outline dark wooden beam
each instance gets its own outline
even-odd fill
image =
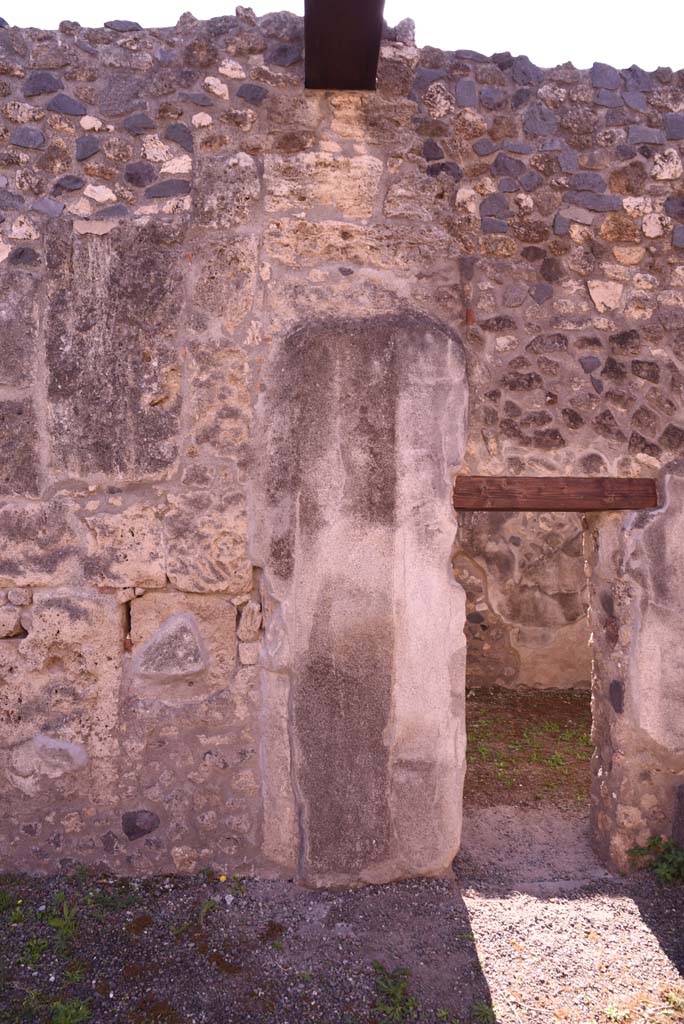
[[[383,20],[384,0],[305,0],[305,86],[310,89],[351,90],[375,90],[376,79]]]
[[[650,478],[548,477],[502,477],[458,476],[454,484],[453,501],[455,510],[486,511],[496,510],[509,511],[600,511],[652,509],[658,507],[656,481]]]

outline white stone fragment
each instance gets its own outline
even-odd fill
[[[259,644],[255,642],[246,643],[242,642],[238,644],[239,652],[239,660],[242,665],[256,665],[258,661],[259,649]]]
[[[84,195],[99,204],[116,201],[116,195],[111,189],[103,185],[95,185],[89,184],[84,190]]]
[[[229,100],[229,90],[227,85],[218,78],[211,76],[207,76],[204,80],[204,84],[208,92],[209,92],[221,99]]]
[[[144,137],[141,153],[143,158],[153,162],[162,162],[171,158],[171,149],[155,135]]]
[[[230,79],[241,80],[247,78],[246,73],[239,62],[236,59],[225,58],[218,69],[220,75]]]
[[[188,154],[184,154],[168,161],[163,164],[161,169],[162,173],[175,175],[189,173],[192,169],[192,157]]]
[[[26,216],[20,215],[15,220],[9,232],[9,237],[18,240],[35,240],[39,238],[39,232],[31,221]]]
[[[587,284],[590,296],[598,312],[601,313],[616,309],[619,305],[622,298],[623,290],[623,285],[617,282],[612,281],[590,280]]]
[[[101,131],[103,128],[103,122],[97,118],[91,115],[84,115],[80,120],[80,126],[85,131]]]
[[[683,170],[682,161],[679,154],[676,149],[668,149],[663,152],[655,154],[652,175],[656,180],[674,180],[682,176]]]
[[[74,220],[73,226],[76,233],[81,234],[85,234],[104,235],[112,231],[118,224],[118,220],[112,219],[102,221],[92,220]]]
[[[203,111],[197,113],[192,116],[192,123],[194,127],[207,127],[213,123],[213,119],[211,115]]]
[[[656,238],[662,236],[669,223],[669,218],[663,214],[655,213],[649,213],[643,218],[642,225],[642,230],[644,235],[649,238]]]
[[[5,261],[9,255],[11,250],[10,248],[11,247],[0,241],[0,263]]]

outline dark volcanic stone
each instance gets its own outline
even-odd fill
[[[442,149],[436,141],[432,139],[426,139],[423,145],[423,156],[428,161],[442,160],[444,157],[444,153]]]
[[[52,193],[57,195],[65,191],[77,191],[85,186],[85,178],[72,174],[66,174],[59,178],[53,185]]]
[[[141,135],[156,129],[156,124],[147,114],[140,112],[126,117],[123,123],[124,128],[131,134],[135,136]]]
[[[137,30],[141,30],[141,26],[137,22],[126,20],[114,20],[105,22],[104,27],[117,32],[125,32]]]
[[[138,810],[126,812],[122,815],[121,822],[122,830],[130,842],[152,833],[160,826],[160,820],[157,814],[148,810]]]
[[[663,144],[666,140],[665,133],[660,129],[652,128],[642,125],[631,125],[628,130],[628,143],[631,145],[639,145],[643,143],[656,144]]]
[[[45,143],[45,137],[41,129],[27,125],[20,125],[13,130],[10,137],[10,142],[14,145],[24,148],[33,149],[38,149],[43,147]]]
[[[645,95],[641,92],[630,91],[626,91],[622,94],[625,104],[631,109],[643,113],[647,113],[649,109],[648,103]]]
[[[499,109],[504,106],[507,98],[507,93],[502,89],[491,86],[484,86],[480,92],[480,102],[482,107],[488,110],[494,110]]]
[[[542,262],[540,270],[541,276],[548,282],[556,282],[562,278],[564,271],[562,262],[557,257],[546,257]]]
[[[9,28],[9,24],[8,23],[5,19],[0,17],[0,28]]]
[[[252,105],[259,106],[265,99],[268,94],[268,90],[262,86],[252,83],[245,83],[237,90],[237,96]]]
[[[654,86],[653,78],[651,74],[644,71],[636,65],[632,65],[629,69],[623,70],[622,75],[625,85],[625,90],[632,91],[648,92],[653,90]]]
[[[541,305],[550,299],[553,294],[553,289],[550,284],[540,282],[533,285],[530,289],[530,294],[535,301],[540,305]]]
[[[525,191],[530,192],[534,191],[542,185],[544,179],[540,173],[534,170],[529,170],[522,174],[521,173],[519,180],[520,184]]]
[[[129,216],[130,210],[124,203],[116,203],[109,206],[101,208],[98,212],[98,219],[112,219],[125,217]]]
[[[443,172],[457,181],[461,180],[463,176],[463,172],[460,166],[453,161],[442,161],[431,163],[426,172],[432,177],[436,177]]]
[[[546,250],[540,247],[531,245],[523,248],[521,252],[522,257],[529,262],[536,262],[542,260],[546,254]]]
[[[589,191],[597,193],[601,193],[605,192],[607,188],[607,184],[601,175],[595,172],[585,171],[581,171],[571,175],[569,183],[571,188],[582,191]]]
[[[612,108],[619,108],[623,106],[623,101],[620,95],[616,92],[604,89],[600,89],[597,94],[596,101],[597,105]]]
[[[210,96],[205,93],[190,93],[184,92],[180,94],[180,98],[185,101],[193,103],[194,105],[206,108],[214,105]]]
[[[493,141],[487,138],[483,138],[475,141],[472,147],[475,153],[481,157],[489,155],[494,152],[499,148]]]
[[[455,93],[456,103],[461,107],[477,107],[477,88],[475,82],[467,78],[462,78],[457,81],[455,89]]]
[[[11,252],[8,262],[13,265],[24,266],[31,266],[36,265],[39,261],[39,257],[36,251],[32,248],[28,246],[19,246]]]
[[[595,88],[614,89],[620,88],[621,84],[621,77],[619,72],[610,66],[602,63],[595,63],[591,70],[591,78],[592,84]]]
[[[526,165],[520,160],[501,152],[497,155],[491,166],[491,170],[495,175],[500,176],[505,175],[517,178],[527,171]]]
[[[567,191],[564,196],[565,202],[595,212],[607,212],[621,210],[623,207],[623,202],[621,196],[609,195],[601,195],[589,192],[577,191]]]
[[[495,217],[486,216],[481,219],[481,227],[483,232],[487,234],[493,233],[498,234],[506,233],[508,230],[508,225],[506,221]]]
[[[553,230],[555,234],[562,237],[568,234],[571,221],[569,221],[566,217],[559,213],[557,213],[554,218],[553,225]]]
[[[533,85],[540,84],[543,80],[544,74],[542,70],[531,62],[527,56],[518,56],[512,62],[512,77],[514,82],[519,85]]]
[[[146,161],[142,160],[126,164],[124,177],[127,182],[137,187],[145,187],[151,184],[157,178],[157,172],[153,165]]]
[[[79,138],[76,143],[76,159],[80,161],[88,159],[100,150],[100,141],[95,135],[87,135]]]
[[[675,225],[673,232],[672,241],[673,247],[683,249],[684,247],[684,225]]]
[[[671,196],[664,202],[664,212],[675,220],[684,222],[684,196]]]
[[[71,116],[82,116],[86,114],[87,109],[84,104],[78,100],[63,93],[59,93],[51,99],[47,106],[49,111]]]
[[[543,136],[552,135],[556,130],[558,126],[558,119],[554,113],[547,108],[538,103],[530,106],[523,116],[523,126],[524,130],[528,135],[537,136]]]
[[[592,355],[588,355],[579,358],[579,362],[585,373],[590,374],[601,365],[601,360],[597,357]]]
[[[57,92],[63,88],[63,83],[58,77],[47,71],[42,70],[32,72],[25,80],[22,87],[23,96],[29,97]]]
[[[35,200],[31,207],[32,210],[46,215],[49,217],[56,217],[60,215],[64,208],[64,204],[56,200],[49,197],[44,196]]]
[[[159,198],[186,195],[190,192],[190,182],[183,179],[166,179],[146,189],[145,196],[151,198]]]
[[[303,57],[303,48],[301,43],[282,43],[267,51],[266,62],[283,67],[289,67],[300,62]]]
[[[17,210],[22,208],[24,204],[24,200],[22,196],[3,188],[4,189],[0,189],[0,210]]]
[[[508,205],[506,198],[502,194],[495,193],[487,196],[480,203],[480,216],[497,217],[503,219],[510,218],[513,214]]]
[[[177,122],[169,125],[165,132],[165,138],[176,143],[187,152],[193,154],[193,137],[189,128],[181,122]]]
[[[684,114],[668,112],[664,114],[664,126],[667,140],[684,140]]]

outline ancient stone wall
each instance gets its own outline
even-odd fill
[[[463,345],[470,401],[465,450],[444,451],[438,430],[430,437],[433,491],[423,511],[418,494],[395,498],[416,503],[407,538],[410,573],[401,581],[397,553],[386,548],[394,595],[439,624],[445,611],[430,607],[429,593],[454,601],[444,627],[455,693],[446,710],[444,687],[420,700],[431,644],[392,653],[389,687],[371,731],[388,779],[379,799],[379,836],[400,828],[409,850],[427,785],[434,815],[450,833],[419,868],[439,870],[457,845],[459,808],[451,818],[418,738],[446,715],[435,756],[458,778],[463,756],[460,590],[447,590],[448,561],[434,508],[447,472],[653,475],[684,448],[684,72],[537,67],[524,57],[415,49],[409,23],[385,32],[377,93],[306,92],[303,87],[302,20],[240,10],[203,23],[186,14],[175,28],[143,31],[123,21],[95,30],[64,22],[57,33],[0,27],[0,628],[0,770],[2,774],[2,865],[43,871],[79,860],[129,872],[202,868],[329,878],[337,870],[323,844],[307,849],[311,793],[302,789],[316,729],[323,745],[347,712],[330,697],[319,717],[280,686],[270,660],[278,638],[294,644],[273,579],[293,549],[263,546],[263,517],[271,514],[260,483],[270,444],[258,406],[292,384],[293,433],[306,401],[282,358],[289,339],[305,336],[312,358],[341,321],[400,316],[418,325],[410,343],[437,353]],[[473,614],[500,619],[500,635],[479,668],[494,678],[520,657],[521,630],[534,671],[545,649],[567,652],[582,612],[584,586],[572,567],[580,527],[550,516],[538,524],[470,518],[453,553]],[[420,858],[387,840],[385,861],[369,848],[355,873],[417,870]],[[423,551],[445,558],[421,605],[409,587]],[[405,412],[401,388],[376,427],[384,445]],[[391,332],[359,364],[367,374],[402,341]],[[373,637],[365,617],[390,613],[359,598],[360,636]],[[324,565],[298,546],[303,580]],[[385,476],[372,521],[381,524],[391,483]],[[379,396],[371,387],[365,436],[371,436]],[[306,514],[326,528],[327,505],[312,509],[306,494]],[[412,680],[397,677],[402,657],[412,666]],[[373,481],[372,467],[355,465],[359,478]],[[402,778],[403,824],[395,810]],[[359,773],[340,740],[340,758]],[[406,469],[396,448],[392,473]],[[287,665],[301,664],[296,642]]]

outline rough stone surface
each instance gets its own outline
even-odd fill
[[[257,543],[271,602],[277,602],[278,614],[266,626],[264,671],[291,679],[294,741],[304,880],[317,884],[341,883],[356,877],[378,882],[403,872],[435,873],[447,867],[459,840],[460,814],[447,794],[461,788],[463,773],[464,642],[458,624],[463,614],[463,591],[433,564],[448,555],[453,527],[444,501],[449,491],[449,471],[462,457],[467,396],[461,343],[432,320],[409,313],[405,315],[305,323],[281,342],[270,371],[271,386],[260,415],[269,439],[259,492],[264,510]],[[429,792],[432,816],[440,822],[429,845],[421,835],[421,808]],[[449,643],[440,649],[427,638],[448,635]],[[332,553],[342,548],[348,553],[343,565]],[[418,631],[403,624],[418,619]]]
[[[455,674],[462,672],[461,591],[449,588],[450,558],[465,590],[470,684],[583,685],[588,677],[586,595],[578,519],[513,515],[463,523],[454,547],[446,477],[429,475],[453,435],[440,426],[443,339],[462,338],[472,398],[460,471],[473,474],[653,476],[684,451],[684,129],[680,71],[539,69],[522,57],[420,49],[403,29],[384,40],[376,92],[307,92],[303,86],[301,18],[240,16],[150,31],[124,21],[93,30],[67,22],[57,31],[3,29],[0,95],[0,588],[17,597],[0,602],[2,727],[0,770],[8,781],[0,835],[3,864],[46,872],[79,861],[122,872],[222,870],[353,881],[442,869],[457,842],[463,721],[446,694],[446,669],[426,670],[453,649]],[[595,834],[605,855],[623,865],[625,844],[653,829],[672,830],[673,779],[679,772],[675,676],[647,654],[659,629],[675,628],[669,597],[657,622],[633,617],[637,592],[655,589],[647,564],[599,559],[591,587],[597,757]],[[590,527],[607,552],[640,537],[648,562],[657,528],[603,516]],[[276,426],[263,411],[282,408],[283,436],[302,440],[273,475],[272,492],[260,489]],[[264,549],[262,539],[277,492],[301,495],[299,519]],[[404,335],[386,325],[400,310],[407,326],[437,316],[441,326]],[[344,777],[365,795],[367,818],[344,800]],[[324,571],[343,582],[319,603],[312,590]],[[337,677],[325,666],[334,635],[341,651]],[[337,852],[332,839],[335,810],[348,825]],[[415,679],[436,687],[430,701],[414,698]],[[390,474],[422,484],[411,500]],[[424,370],[421,382],[402,376],[411,359]],[[372,676],[378,685],[359,694],[353,680]],[[330,392],[330,381],[352,381],[349,392]],[[302,596],[299,618],[292,610],[292,587]],[[335,422],[358,443],[330,435]],[[401,549],[414,575],[400,576]],[[373,317],[377,334],[356,327]],[[147,819],[157,827],[131,839]],[[296,366],[282,361],[299,344]],[[348,495],[364,479],[364,497]]]

